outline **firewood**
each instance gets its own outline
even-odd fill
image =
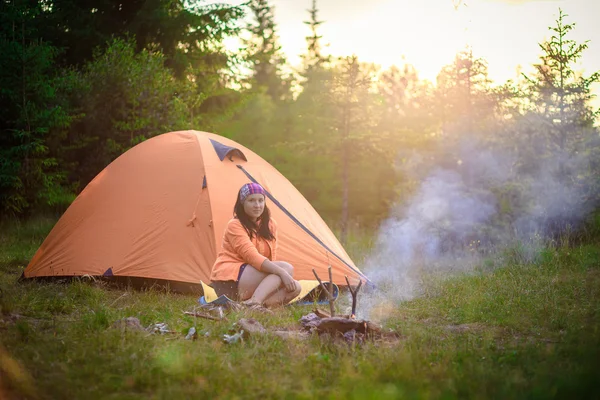
[[[317,308],[313,310],[313,314],[314,314],[320,318],[331,318],[331,316],[327,311]],[[348,314],[344,314],[343,315],[339,315],[337,316],[341,318],[345,318],[349,319],[353,317],[352,316]]]
[[[189,312],[187,311],[183,313],[186,315],[187,315],[213,320],[219,321],[223,318],[214,317],[214,316],[203,313],[197,311],[193,312]]]
[[[329,280],[329,288],[326,288],[319,276],[314,268],[312,270],[314,275],[318,281],[321,287],[325,292],[327,295],[329,303],[330,311],[330,315],[333,317],[335,314],[335,309],[334,305],[335,299],[333,295],[332,269],[330,264],[328,268],[330,282]]]
[[[322,318],[316,329],[320,332],[326,332],[332,334],[339,333],[343,334],[350,330],[354,330],[359,333],[366,334],[376,334],[381,333],[381,327],[378,325],[370,321],[359,320],[337,317],[333,317],[329,318]]]
[[[330,314],[323,310],[318,308],[317,307],[314,311],[313,309],[314,314],[315,314],[320,318],[330,318],[331,316]]]
[[[359,279],[359,283],[356,289],[352,289],[352,285],[351,287],[348,277],[348,276],[345,275],[345,279],[347,283],[349,291],[351,292],[352,298],[352,305],[351,318],[355,318],[356,316],[357,296],[358,292],[360,289],[362,285],[362,280]]]

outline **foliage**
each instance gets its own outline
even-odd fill
[[[235,23],[243,14],[240,8],[221,4],[203,5],[203,1],[163,0],[142,1],[136,0],[126,2],[111,0],[93,0],[84,2],[47,0],[43,4],[43,12],[40,16],[40,38],[66,50],[60,64],[69,66],[82,64],[91,60],[97,48],[105,48],[112,39],[134,37],[136,42],[136,52],[143,50],[160,50],[165,56],[167,65],[172,68],[177,77],[182,77],[187,68],[197,66],[197,62],[207,56],[215,57],[219,44],[226,35],[234,34],[237,30]]]
[[[43,205],[67,204],[73,200],[64,184],[66,176],[59,166],[57,155],[49,146],[51,141],[61,137],[70,124],[72,119],[61,100],[61,87],[64,83],[54,69],[54,62],[59,52],[57,48],[44,42],[38,38],[34,20],[41,12],[40,5],[28,7],[21,2],[2,4],[3,9],[0,25],[0,52],[3,56],[0,60],[0,153],[0,213],[21,214]]]
[[[456,55],[454,62],[440,70],[436,86],[421,79],[412,65],[393,66],[383,72],[352,57],[334,59],[325,54],[317,1],[313,1],[307,19],[306,51],[298,72],[287,65],[278,42],[275,9],[268,0],[254,0],[239,7],[172,0],[134,1],[123,4],[109,0],[94,0],[90,2],[52,1],[33,3],[15,1],[2,3],[2,81],[0,197],[3,213],[23,214],[51,207],[60,211],[108,163],[138,142],[159,134],[180,129],[197,129],[225,135],[254,150],[286,175],[328,222],[341,232],[354,225],[373,228],[386,218],[393,203],[405,203],[435,169],[455,170],[476,191],[478,154],[501,154],[513,163],[507,179],[487,186],[502,206],[497,220],[508,227],[520,212],[536,208],[535,196],[530,195],[541,173],[559,176],[560,184],[576,191],[578,198],[565,204],[591,211],[600,200],[597,177],[600,162],[595,121],[598,115],[590,107],[590,85],[598,81],[598,73],[585,77],[576,74],[573,66],[587,47],[568,38],[575,25],[565,23],[562,10],[549,40],[540,45],[543,53],[535,75],[497,87],[488,77],[487,63],[467,48]],[[223,38],[240,34],[247,48],[236,53],[225,49]],[[239,22],[244,10],[249,14],[246,26]]]
[[[588,77],[578,75],[573,68],[575,63],[581,58],[582,54],[588,47],[587,42],[579,43],[566,37],[574,28],[576,24],[569,24],[564,21],[566,15],[559,9],[559,16],[554,27],[549,28],[553,32],[549,41],[541,43],[540,47],[543,53],[540,64],[535,65],[537,74],[533,77],[526,77],[529,87],[529,96],[531,111],[542,117],[546,134],[549,140],[547,145],[562,150],[569,150],[582,141],[587,129],[591,128],[600,111],[594,112],[589,104],[591,97],[591,85],[600,81],[600,71],[594,73]]]
[[[303,61],[303,68],[302,75],[304,79],[309,80],[322,71],[327,68],[328,64],[331,60],[331,57],[324,55],[321,42],[322,37],[318,32],[319,26],[325,22],[318,19],[318,15],[317,0],[313,0],[311,9],[308,10],[310,17],[310,21],[304,21],[304,24],[309,26],[311,35],[306,37],[305,37],[307,44],[307,50],[306,54],[302,55]],[[303,86],[306,90],[306,85]]]
[[[254,88],[263,88],[270,97],[276,101],[285,100],[289,98],[290,94],[290,79],[283,77],[283,69],[285,62],[278,40],[274,18],[274,10],[267,0],[252,0],[247,4],[254,19],[253,21],[248,23],[247,27],[250,37],[244,40],[244,44],[246,48],[246,57],[251,69],[251,83]]]
[[[69,140],[73,148],[67,159],[77,165],[78,177],[82,184],[86,184],[103,168],[115,158],[134,145],[146,139],[170,130],[185,129],[192,113],[192,109],[204,99],[200,96],[193,98],[187,97],[193,93],[188,84],[175,79],[169,69],[164,66],[164,55],[144,50],[136,54],[134,42],[114,39],[104,52],[97,51],[93,60],[84,66],[77,78],[77,91],[72,100],[73,107],[83,115],[71,128]]]
[[[521,175],[539,175],[541,170],[566,187],[572,188],[572,194],[564,206],[574,209],[583,209],[587,212],[596,207],[600,198],[600,188],[597,178],[600,155],[599,143],[595,138],[598,133],[597,128],[592,125],[599,114],[593,111],[590,104],[592,97],[590,90],[592,84],[600,81],[600,72],[596,72],[587,77],[581,76],[574,71],[575,65],[587,48],[587,42],[579,43],[567,37],[576,24],[569,24],[564,21],[566,16],[559,8],[559,15],[554,27],[550,27],[552,34],[550,40],[539,44],[542,51],[540,64],[535,65],[536,73],[533,77],[526,76],[520,94],[521,104],[517,103],[517,107],[522,107],[522,113],[514,113],[508,128],[514,132],[509,136],[518,156],[518,170]],[[542,223],[554,234],[558,234],[568,225],[579,225],[581,219],[575,221],[549,217]]]

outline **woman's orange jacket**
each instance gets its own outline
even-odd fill
[[[241,265],[245,263],[250,265],[260,271],[263,262],[267,259],[272,261],[276,260],[277,240],[277,225],[273,219],[270,220],[270,229],[276,239],[268,241],[255,235],[251,239],[239,220],[235,218],[228,222],[224,235],[222,243],[222,247],[213,266],[210,278],[211,282],[220,281],[237,280]]]

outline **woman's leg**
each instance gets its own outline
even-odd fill
[[[300,294],[301,290],[301,287],[298,281],[295,281],[295,288],[292,292],[288,292],[285,288],[280,288],[274,293],[270,296],[264,301],[264,305],[268,307],[284,305],[288,303]]]
[[[247,264],[238,282],[238,295],[240,300],[255,303],[262,304],[266,298],[275,293],[282,283],[278,275],[264,273],[255,269],[255,268]]]
[[[286,304],[297,296],[301,292],[301,287],[298,281],[295,281],[295,288],[292,292],[288,292],[282,285],[273,293],[264,300],[264,304],[267,306],[273,306]],[[273,262],[279,266],[287,272],[293,277],[294,275],[294,269],[292,265],[286,262],[280,261]]]
[[[272,274],[267,274],[257,270],[248,264],[244,270],[238,283],[238,293],[240,300],[252,303],[264,304],[269,306],[274,305],[285,304],[297,296],[300,292],[301,288],[296,280],[296,289],[289,293],[283,286],[279,276]],[[285,262],[277,261],[275,263],[285,270],[293,277],[293,268],[291,264]]]

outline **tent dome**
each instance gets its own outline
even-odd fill
[[[231,219],[238,190],[245,183],[256,181],[268,191],[267,203],[279,227],[278,259],[287,261],[295,266],[295,279],[314,279],[313,267],[324,280],[328,277],[328,265],[332,266],[334,284],[345,285],[345,274],[354,281],[367,279],[356,267],[342,246],[315,210],[291,183],[272,166],[252,151],[229,139],[210,133],[195,131],[181,131],[163,134],[140,143],[117,158],[90,182],[55,225],[24,271],[24,278],[90,276],[119,277],[165,281],[175,284],[199,285],[200,281],[209,282],[210,271],[218,253],[227,222]]]

